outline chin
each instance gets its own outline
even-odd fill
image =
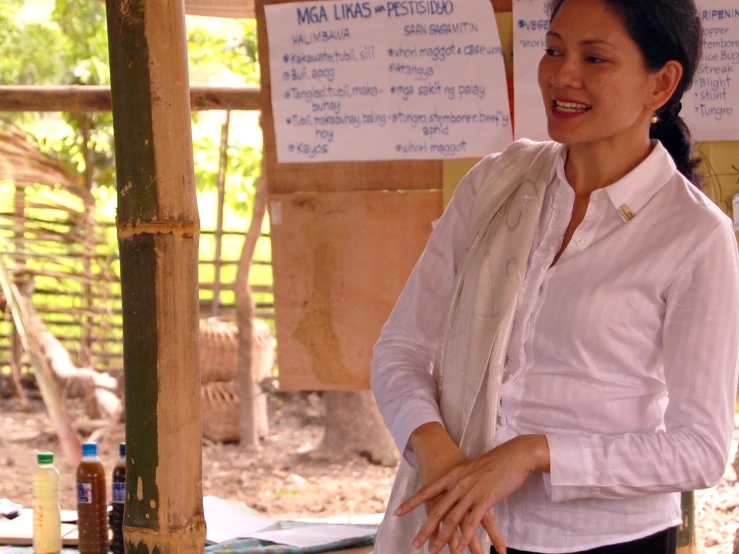
[[[580,134],[562,129],[561,126],[556,123],[554,125],[550,122],[547,127],[548,134],[551,140],[565,145],[569,145],[582,142],[582,138],[578,136]]]

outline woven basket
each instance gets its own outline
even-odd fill
[[[238,354],[238,347],[237,326],[232,323],[211,318],[207,320],[200,320],[200,358],[201,380],[203,384],[215,381],[231,381],[236,379]]]
[[[201,384],[217,381],[232,381],[236,379],[238,358],[238,327],[233,323],[219,320],[214,318],[200,321],[200,350]],[[255,368],[254,374],[259,381],[269,376],[274,364],[274,336],[271,329],[267,323],[257,319],[253,325],[253,335],[252,358]]]
[[[202,433],[204,437],[216,442],[226,443],[239,441],[238,415],[240,400],[237,386],[235,381],[227,382],[213,382],[201,385]]]
[[[238,442],[240,437],[238,425],[240,397],[236,380],[238,356],[237,326],[232,323],[210,319],[200,322],[201,396],[202,423],[203,437],[218,442]],[[263,438],[268,434],[267,399],[259,384],[262,380],[270,376],[274,365],[274,337],[270,327],[263,321],[255,319],[252,352],[253,373],[256,381],[258,423],[258,433]]]

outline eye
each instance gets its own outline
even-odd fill
[[[552,48],[546,48],[545,51],[545,55],[550,57],[554,57],[560,55],[560,52]]]
[[[608,60],[595,56],[588,56],[584,59],[589,63],[598,64],[604,63]]]

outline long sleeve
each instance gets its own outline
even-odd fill
[[[448,309],[455,281],[456,270],[466,246],[470,212],[478,189],[487,176],[494,157],[487,156],[472,168],[460,183],[451,201],[431,235],[424,251],[409,278],[376,344],[371,365],[371,384],[380,412],[399,449],[410,463],[415,464],[415,458],[408,444],[411,433],[418,427],[429,422],[441,422],[436,385],[431,373],[442,332],[442,325]]]
[[[665,429],[651,433],[632,433],[616,435],[547,434],[551,459],[551,474],[544,479],[551,498],[555,502],[586,498],[611,499],[698,489],[713,486],[722,477],[728,458],[732,431],[736,389],[739,339],[739,261],[735,236],[728,219],[724,219],[683,263],[681,270],[667,291],[662,341],[665,377],[668,395],[664,419]]]

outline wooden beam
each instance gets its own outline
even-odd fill
[[[0,112],[57,112],[80,113],[103,112],[111,111],[111,94],[109,86],[0,86]],[[218,110],[261,110],[260,87],[255,85],[231,86],[191,85],[190,89],[191,105],[192,111]]]

